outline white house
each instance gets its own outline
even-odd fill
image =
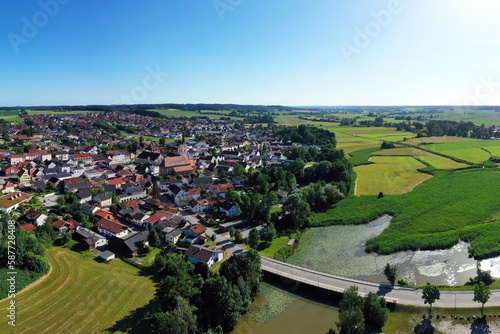
[[[117,236],[115,237],[121,238],[127,235],[128,233],[128,227],[116,221],[112,221],[105,218],[101,218],[97,223],[98,231],[103,234],[113,236]]]
[[[186,259],[190,262],[194,264],[200,262],[204,262],[210,267],[223,259],[223,251],[219,250],[216,250],[201,246],[197,245],[191,245],[187,250],[185,254]]]
[[[227,217],[233,217],[238,215],[239,211],[237,207],[227,202],[225,202],[220,204],[220,211],[224,213]]]

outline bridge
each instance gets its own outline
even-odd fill
[[[411,288],[399,287],[391,287],[387,285],[373,283],[324,273],[290,264],[265,257],[261,257],[263,271],[306,284],[330,291],[342,293],[348,288],[353,285],[358,286],[359,295],[365,296],[369,291],[384,297],[388,302],[423,307],[428,306],[423,302],[421,290]],[[455,308],[473,308],[482,306],[478,303],[473,301],[473,291],[441,291],[440,300],[433,304],[434,307]],[[492,290],[492,294],[486,307],[493,306],[500,306],[500,290]]]

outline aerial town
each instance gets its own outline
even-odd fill
[[[49,224],[60,233],[75,231],[73,235],[85,249],[93,250],[107,260],[114,258],[115,254],[132,257],[142,253],[148,248],[149,229],[156,228],[162,243],[183,245],[188,259],[194,263],[204,261],[210,266],[222,259],[224,251],[241,251],[241,248],[202,247],[207,240],[215,240],[214,232],[199,222],[214,222],[227,231],[232,227],[243,228],[243,236],[248,236],[248,220],[239,218],[238,207],[225,198],[228,191],[245,190],[245,179],[236,171],[254,169],[266,165],[280,164],[286,158],[283,153],[287,146],[266,135],[260,126],[239,126],[225,119],[165,120],[122,112],[67,115],[43,115],[25,116],[26,124],[12,124],[4,130],[4,145],[11,145],[14,150],[28,141],[32,145],[28,152],[14,152],[9,149],[2,149],[3,169],[0,181],[3,195],[0,199],[0,209],[5,212],[13,212],[22,219],[21,230],[30,231],[43,224]],[[63,194],[73,194],[83,215],[71,211],[71,217],[82,217],[80,221],[54,214],[57,196]],[[125,127],[146,129],[131,135],[110,135],[108,131],[95,126],[98,122]],[[140,139],[136,135],[159,137],[161,142]],[[286,199],[287,191],[281,190],[281,200]]]

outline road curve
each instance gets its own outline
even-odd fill
[[[373,292],[385,297],[388,302],[393,302],[404,305],[421,306],[429,306],[423,303],[421,290],[408,288],[395,287],[352,279],[319,272],[265,257],[261,257],[262,261],[262,270],[271,273],[300,282],[332,291],[342,292],[351,286],[356,284],[361,295],[365,295],[369,292]],[[469,308],[480,307],[479,303],[473,301],[473,291],[441,291],[440,299],[432,306],[447,308]],[[493,306],[500,306],[500,290],[492,290],[492,294],[486,307]]]

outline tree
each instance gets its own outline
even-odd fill
[[[337,327],[339,331],[339,334],[360,334],[364,333],[365,326],[364,322],[364,318],[362,310],[363,304],[363,299],[358,293],[358,286],[352,286],[344,291],[343,297],[339,305],[339,322],[337,322]]]
[[[243,239],[242,233],[240,229],[235,229],[234,234],[234,241],[237,243],[242,243]]]
[[[390,263],[387,263],[384,269],[384,273],[389,282],[390,282],[391,286],[394,286],[396,281],[397,275],[397,267],[389,264]]]
[[[288,227],[293,229],[297,229],[301,228],[308,223],[308,219],[311,214],[311,210],[309,204],[305,201],[302,198],[299,193],[294,193],[289,196],[283,206],[283,209],[287,212],[286,219]]]
[[[382,297],[378,297],[374,292],[369,292],[365,298],[364,301],[363,313],[366,321],[370,323],[378,330],[382,328],[386,322],[388,318],[389,311],[386,306],[386,300]]]
[[[486,283],[482,282],[479,282],[474,288],[474,294],[473,301],[481,303],[481,313],[483,316],[483,312],[484,304],[487,303],[491,295],[491,291],[489,287],[484,284]]]
[[[252,228],[249,233],[249,238],[248,236],[247,244],[253,249],[257,249],[259,245],[260,241],[260,236],[259,232],[256,228]]]
[[[151,194],[154,199],[159,199],[160,195],[161,192],[157,182],[155,182],[157,181],[153,182],[153,185]]]
[[[112,202],[113,204],[117,204],[120,203],[120,200],[118,196],[114,193],[112,193]]]
[[[422,295],[422,299],[424,299],[424,303],[430,305],[429,311],[429,315],[431,314],[432,304],[436,301],[440,299],[440,293],[439,289],[435,286],[427,282],[426,286],[423,288]]]
[[[160,138],[159,140],[159,144],[160,146],[164,146],[166,145],[166,141],[165,138]]]
[[[270,243],[273,242],[276,237],[277,232],[274,226],[274,224],[269,224],[269,225],[265,230],[263,234],[262,239]]]
[[[159,247],[161,243],[161,241],[157,232],[155,228],[152,228],[149,232],[148,238],[149,244],[152,247]]]

